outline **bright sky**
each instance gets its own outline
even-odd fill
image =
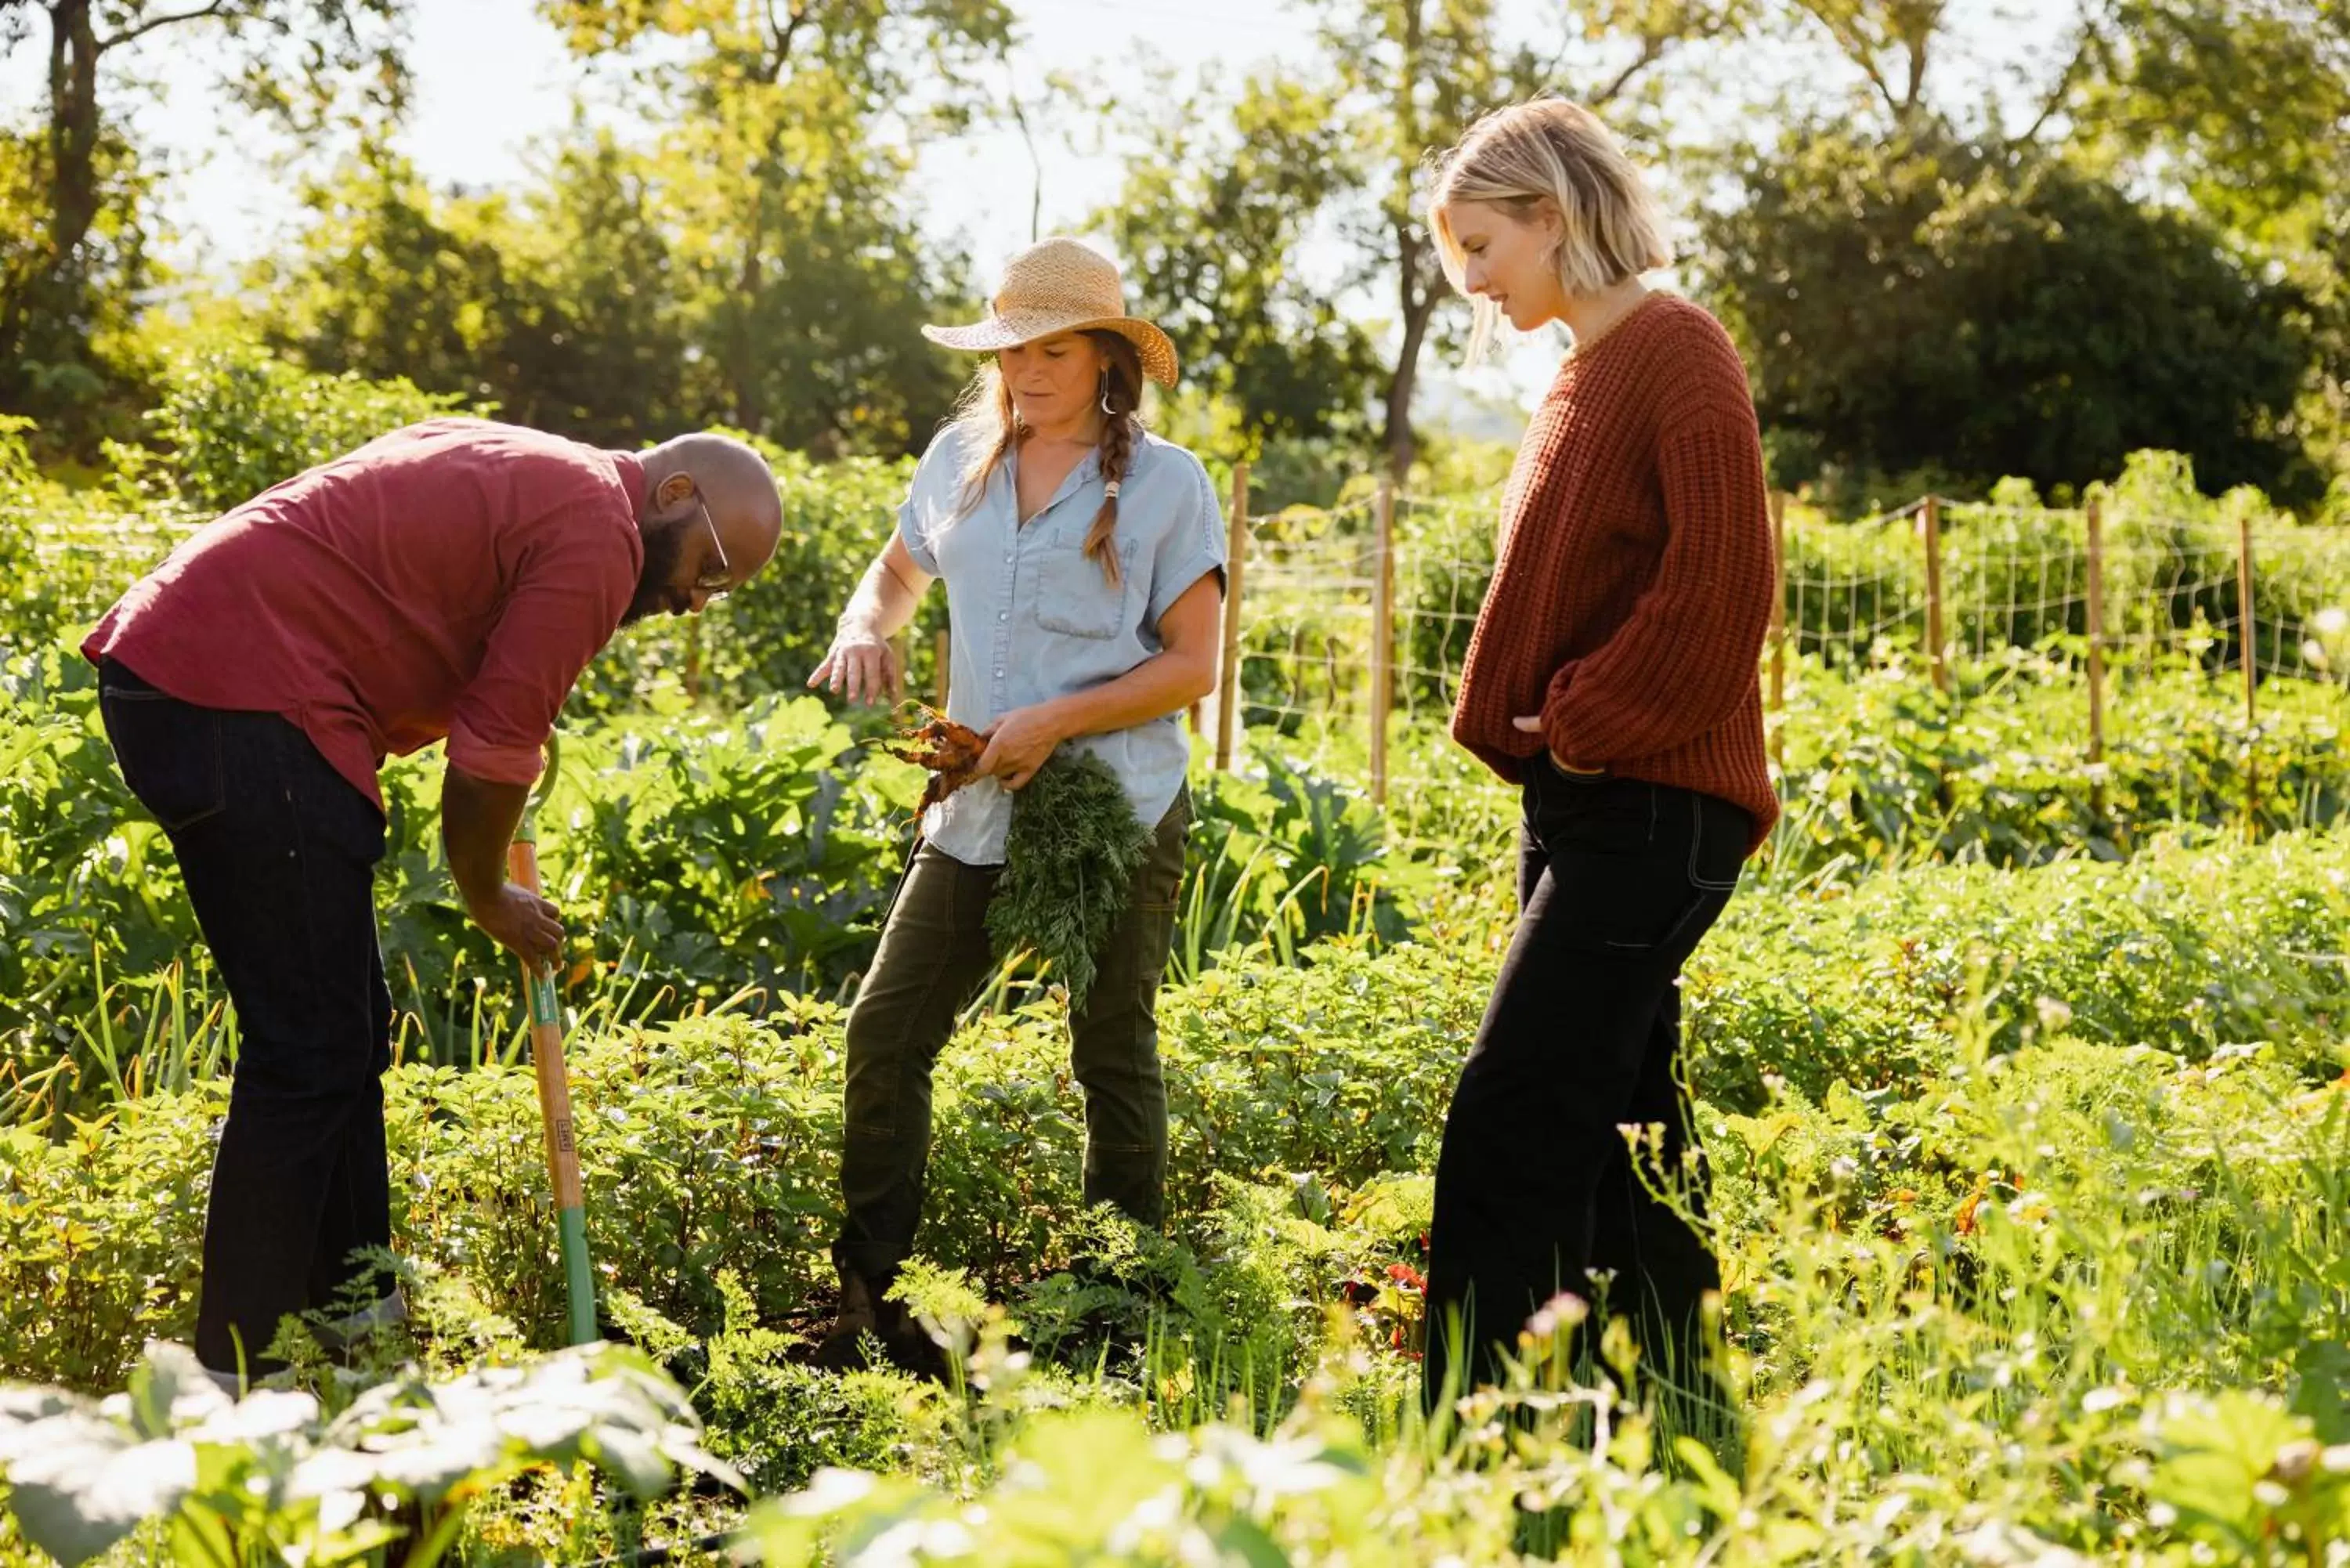
[[[400,144],[429,180],[494,185],[527,176],[533,142],[563,128],[586,74],[527,0],[416,0],[411,55],[417,96]],[[134,115],[140,144],[169,156],[165,216],[187,239],[174,260],[194,272],[221,272],[270,249],[299,217],[291,183],[268,169],[269,142],[227,113],[209,88],[212,61],[184,42],[149,49],[137,69],[156,89]],[[1146,92],[1154,67],[1242,73],[1259,62],[1296,57],[1311,44],[1307,22],[1283,0],[1013,0],[1024,33],[1012,67],[1030,90],[1051,72]],[[927,229],[967,246],[984,282],[1004,256],[1027,242],[1034,166],[1019,133],[1006,127],[924,150],[912,192]],[[1046,125],[1032,119],[1044,171],[1042,217],[1045,233],[1071,229],[1117,193],[1120,168],[1088,124]],[[1957,0],[1988,87],[2001,68],[2032,68],[2071,5],[2057,0]],[[1486,395],[1532,397],[1555,366],[1558,344],[1537,338],[1518,345],[1500,369],[1471,379]],[[0,61],[0,110],[16,119],[39,103],[47,37],[39,36]],[[1555,37],[1569,8],[1548,0],[1504,0],[1505,12],[1535,36]],[[1767,46],[1741,57],[1740,76],[1817,69],[1820,58]],[[1726,104],[1744,95],[1698,93],[1696,103]]]

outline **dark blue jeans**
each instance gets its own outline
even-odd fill
[[[1609,1314],[1632,1317],[1648,1367],[1693,1355],[1702,1298],[1721,1285],[1718,1266],[1702,1237],[1640,1179],[1619,1125],[1661,1124],[1664,1180],[1681,1184],[1683,1151],[1698,1147],[1679,1070],[1679,976],[1682,965],[1726,905],[1745,857],[1752,821],[1744,810],[1711,795],[1631,780],[1565,774],[1542,756],[1525,763],[1519,886],[1520,920],[1449,1110],[1436,1177],[1424,1370],[1431,1405],[1451,1372],[1465,1388],[1499,1380],[1499,1358],[1536,1308],[1563,1290],[1596,1302],[1604,1282]],[[1451,1364],[1446,1329],[1457,1319],[1468,1365]],[[1689,1195],[1702,1214],[1702,1155]]]
[[[170,836],[194,912],[234,1004],[240,1032],[228,1115],[220,1136],[209,1198],[196,1340],[198,1357],[215,1370],[270,1371],[262,1355],[283,1315],[330,1305],[349,1285],[378,1295],[353,1251],[390,1244],[390,1199],[380,1075],[390,1064],[390,1006],[375,923],[372,876],[385,847],[385,824],[375,805],[334,770],[299,728],[277,714],[200,709],[166,695],[115,660],[100,666],[100,705],[109,737],[128,785]]]

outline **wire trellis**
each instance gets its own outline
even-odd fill
[[[2159,674],[2194,670],[2233,687],[2249,659],[2256,679],[2343,683],[2350,677],[2350,533],[2271,520],[2107,514],[2094,552],[2086,510],[1951,504],[1930,498],[1847,524],[1800,514],[1783,524],[1781,568],[1786,658],[1798,667],[1852,672],[1903,669],[1950,687],[1958,701],[1997,681],[2085,682],[2094,581],[2102,589],[2100,652],[2111,696]],[[1295,509],[1252,521],[1242,582],[1239,673],[1244,725],[1276,731],[1315,758],[1363,754],[1372,718],[1379,542],[1376,505],[1359,503],[1326,512]],[[1497,496],[1428,499],[1397,495],[1391,514],[1393,652],[1389,723],[1440,726],[1450,714],[1493,565]],[[2245,545],[2251,545],[2253,617],[2243,615]],[[1942,659],[1927,646],[1939,617]]]

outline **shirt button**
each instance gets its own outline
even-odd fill
[[[1008,619],[1008,611],[1003,611],[1000,610],[998,616],[999,622]]]
[[[995,677],[1000,679],[1003,677],[1005,671],[1001,668],[997,668],[993,672]]]

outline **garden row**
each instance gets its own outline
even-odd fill
[[[2159,850],[2121,866],[2074,863],[2027,874],[1937,867],[1877,877],[1837,898],[1761,891],[1742,897],[1692,965],[1688,984],[1689,1073],[1718,1114],[1765,1115],[1783,1095],[1825,1106],[1900,1097],[1945,1080],[1974,1050],[2003,1054],[2052,1035],[2109,1048],[2115,1063],[2141,1044],[2198,1062],[2254,1046],[2282,1077],[2314,1085],[2337,1075],[2350,995],[2341,936],[2350,926],[2350,837],[2285,839],[2256,850]],[[722,1268],[738,1273],[765,1321],[801,1314],[824,1279],[840,1103],[840,1009],[826,1000],[791,999],[757,1019],[729,1013],[588,1033],[570,1051],[597,1253],[611,1279],[697,1332],[717,1321]],[[1506,928],[1472,908],[1417,940],[1378,951],[1344,938],[1321,944],[1304,965],[1236,964],[1170,989],[1161,1011],[1173,1128],[1171,1203],[1190,1216],[1213,1213],[1227,1183],[1297,1171],[1343,1192],[1431,1168],[1444,1100],[1479,1014]],[[121,1085],[96,1116],[68,1120],[65,1089],[18,1096],[7,1136],[0,1299],[10,1370],[99,1386],[117,1377],[144,1336],[184,1332],[209,1142],[224,1085],[203,1076],[183,1089]],[[974,1013],[943,1061],[927,1253],[1001,1287],[1052,1271],[1080,1245],[1080,1142],[1056,1000]],[[562,1283],[546,1253],[536,1104],[526,1070],[396,1067],[389,1091],[400,1228],[421,1256],[481,1273],[489,1301],[525,1323],[554,1324]]]
[[[816,1523],[960,1521],[995,1562],[1045,1528],[1148,1562],[1151,1529],[1262,1530],[1303,1559],[1343,1545],[1360,1561],[1493,1560],[1526,1527],[1509,1500],[1532,1491],[1622,1561],[2043,1561],[2050,1551],[2305,1562],[2310,1532],[2350,1523],[2327,1444],[2349,1444],[2350,1091],[2341,1084],[2350,840],[2334,834],[2233,849],[2155,848],[2126,864],[1904,870],[1835,893],[1751,892],[1691,967],[1687,1013],[1729,1288],[1730,1386],[1752,1418],[1724,1472],[1600,1390],[1527,1407],[1538,1430],[1599,1419],[1597,1450],[1504,1440],[1505,1426],[1428,1434],[1411,1417],[1420,1238],[1444,1096],[1482,1006],[1503,929],[1482,910],[1373,957],[1359,941],[1325,941],[1304,965],[1232,964],[1170,991],[1163,1012],[1175,1129],[1170,1236],[1145,1236],[1080,1208],[1079,1132],[1055,1002],[975,1013],[943,1061],[922,1300],[978,1356],[968,1395],[806,1371],[790,1355],[823,1295],[838,1111],[839,1012],[822,1000],[584,1037],[572,1058],[594,1251],[610,1318],[692,1393],[712,1449],[772,1494],[842,1463],[895,1473],[878,1487],[838,1481],[764,1524],[780,1561]],[[110,1388],[148,1336],[185,1337],[218,1081],[204,1079],[56,1124],[29,1103],[0,1143],[0,1374]],[[550,1341],[562,1315],[528,1074],[404,1066],[390,1078],[397,1232],[429,1310],[419,1354],[446,1373]],[[522,1545],[574,1558],[731,1517],[706,1496],[637,1510],[559,1472],[488,1494],[468,1529],[477,1555]],[[1142,1432],[1235,1419],[1182,1438],[1179,1509],[1151,1513],[1134,1478],[1166,1475]],[[996,1486],[982,1516],[947,1501]]]

